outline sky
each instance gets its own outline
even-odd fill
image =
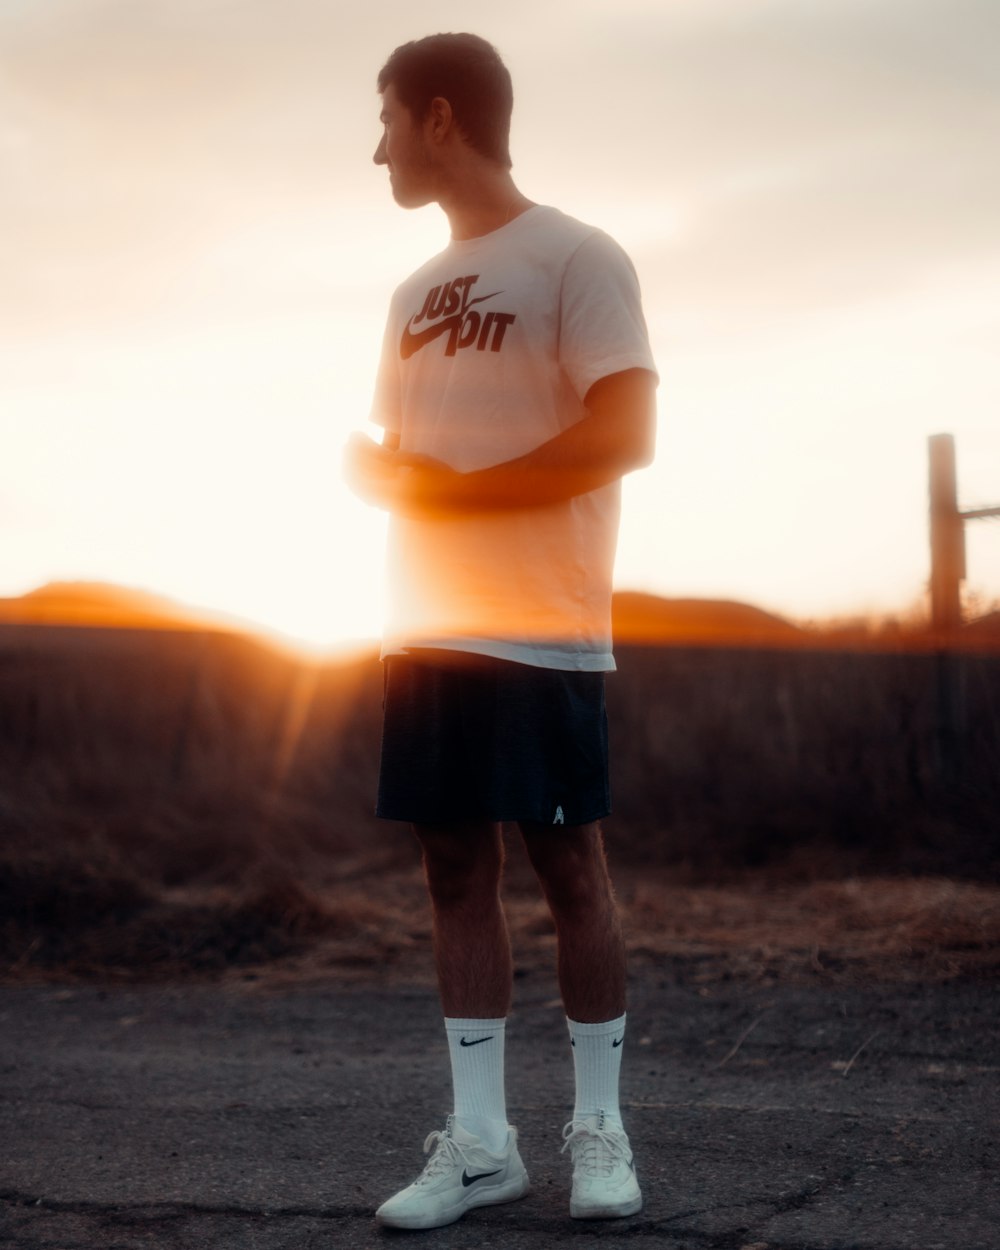
[[[143,588],[319,644],[380,631],[384,517],[351,497],[339,474],[343,442],[366,422],[385,311],[394,286],[448,241],[439,209],[399,210],[372,155],[380,134],[375,74],[396,44],[439,30],[471,29],[495,42],[514,76],[513,173],[521,190],[612,233],[635,260],[660,378],[658,459],[627,480],[616,584],[666,595],[740,599],[800,620],[909,612],[923,601],[928,575],[927,436],[950,431],[956,440],[961,507],[1000,504],[1000,7],[995,0],[515,0],[503,4],[384,1],[361,12],[324,0],[0,0],[0,595],[15,595],[52,580],[100,580]],[[969,612],[1000,599],[1000,520],[967,524]]]

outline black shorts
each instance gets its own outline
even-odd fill
[[[387,656],[384,672],[384,714],[377,816],[427,825],[469,820],[514,821],[575,825],[598,820],[610,812],[604,673],[552,670],[460,652],[426,651],[405,656]]]

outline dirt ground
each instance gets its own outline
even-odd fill
[[[614,872],[625,923],[633,975],[658,974],[677,984],[711,984],[730,981],[763,986],[781,984],[932,984],[958,979],[994,980],[1000,972],[1000,886],[936,877],[836,877],[826,880],[797,880],[768,871],[748,872],[720,886],[688,881],[676,872],[631,868]],[[326,934],[307,950],[254,970],[268,984],[289,985],[335,974],[343,983],[433,985],[429,915],[419,866],[365,872],[352,880],[350,870],[325,900],[335,915],[340,908],[352,921],[340,931]],[[527,865],[514,855],[508,862],[504,895],[518,975],[545,974],[554,967],[556,940],[550,917]],[[236,968],[227,975],[240,978],[249,970]]]

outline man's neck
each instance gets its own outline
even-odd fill
[[[499,229],[533,206],[532,202],[519,191],[506,170],[490,170],[473,179],[464,179],[441,195],[439,202],[449,219],[452,238],[459,241],[480,237]]]

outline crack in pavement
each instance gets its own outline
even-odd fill
[[[40,1098],[29,1095],[14,1094],[9,1096],[0,1096],[0,1106],[9,1107],[18,1107],[23,1105],[30,1107],[70,1107],[90,1111],[116,1111],[129,1110],[132,1105],[126,1102],[115,1103],[93,1102],[78,1099],[50,1098]]]
[[[855,1179],[858,1168],[848,1168],[825,1179],[817,1178],[815,1183],[808,1183],[799,1189],[779,1198],[759,1200],[761,1205],[769,1209],[767,1214],[743,1228],[741,1235],[745,1242],[765,1242],[770,1239],[764,1234],[767,1226],[775,1217],[806,1208],[816,1199],[836,1189],[848,1186]]]
[[[770,1114],[785,1114],[808,1118],[825,1117],[863,1123],[873,1121],[894,1121],[899,1118],[899,1112],[894,1109],[881,1110],[876,1104],[866,1104],[864,1111],[831,1107],[811,1106],[807,1109],[792,1104],[776,1103],[748,1103],[730,1100],[704,1099],[667,1102],[631,1102],[624,1105],[635,1112],[680,1110],[687,1111],[729,1111],[753,1115]],[[917,1111],[907,1111],[906,1119],[915,1123],[940,1124],[948,1125],[954,1123],[954,1117]]]
[[[149,1218],[169,1220],[195,1216],[215,1216],[331,1219],[355,1217],[367,1218],[372,1214],[369,1206],[311,1207],[262,1207],[184,1203],[111,1203],[56,1200],[15,1191],[0,1191],[0,1201],[14,1206],[69,1214],[120,1217],[134,1217],[149,1213]]]

